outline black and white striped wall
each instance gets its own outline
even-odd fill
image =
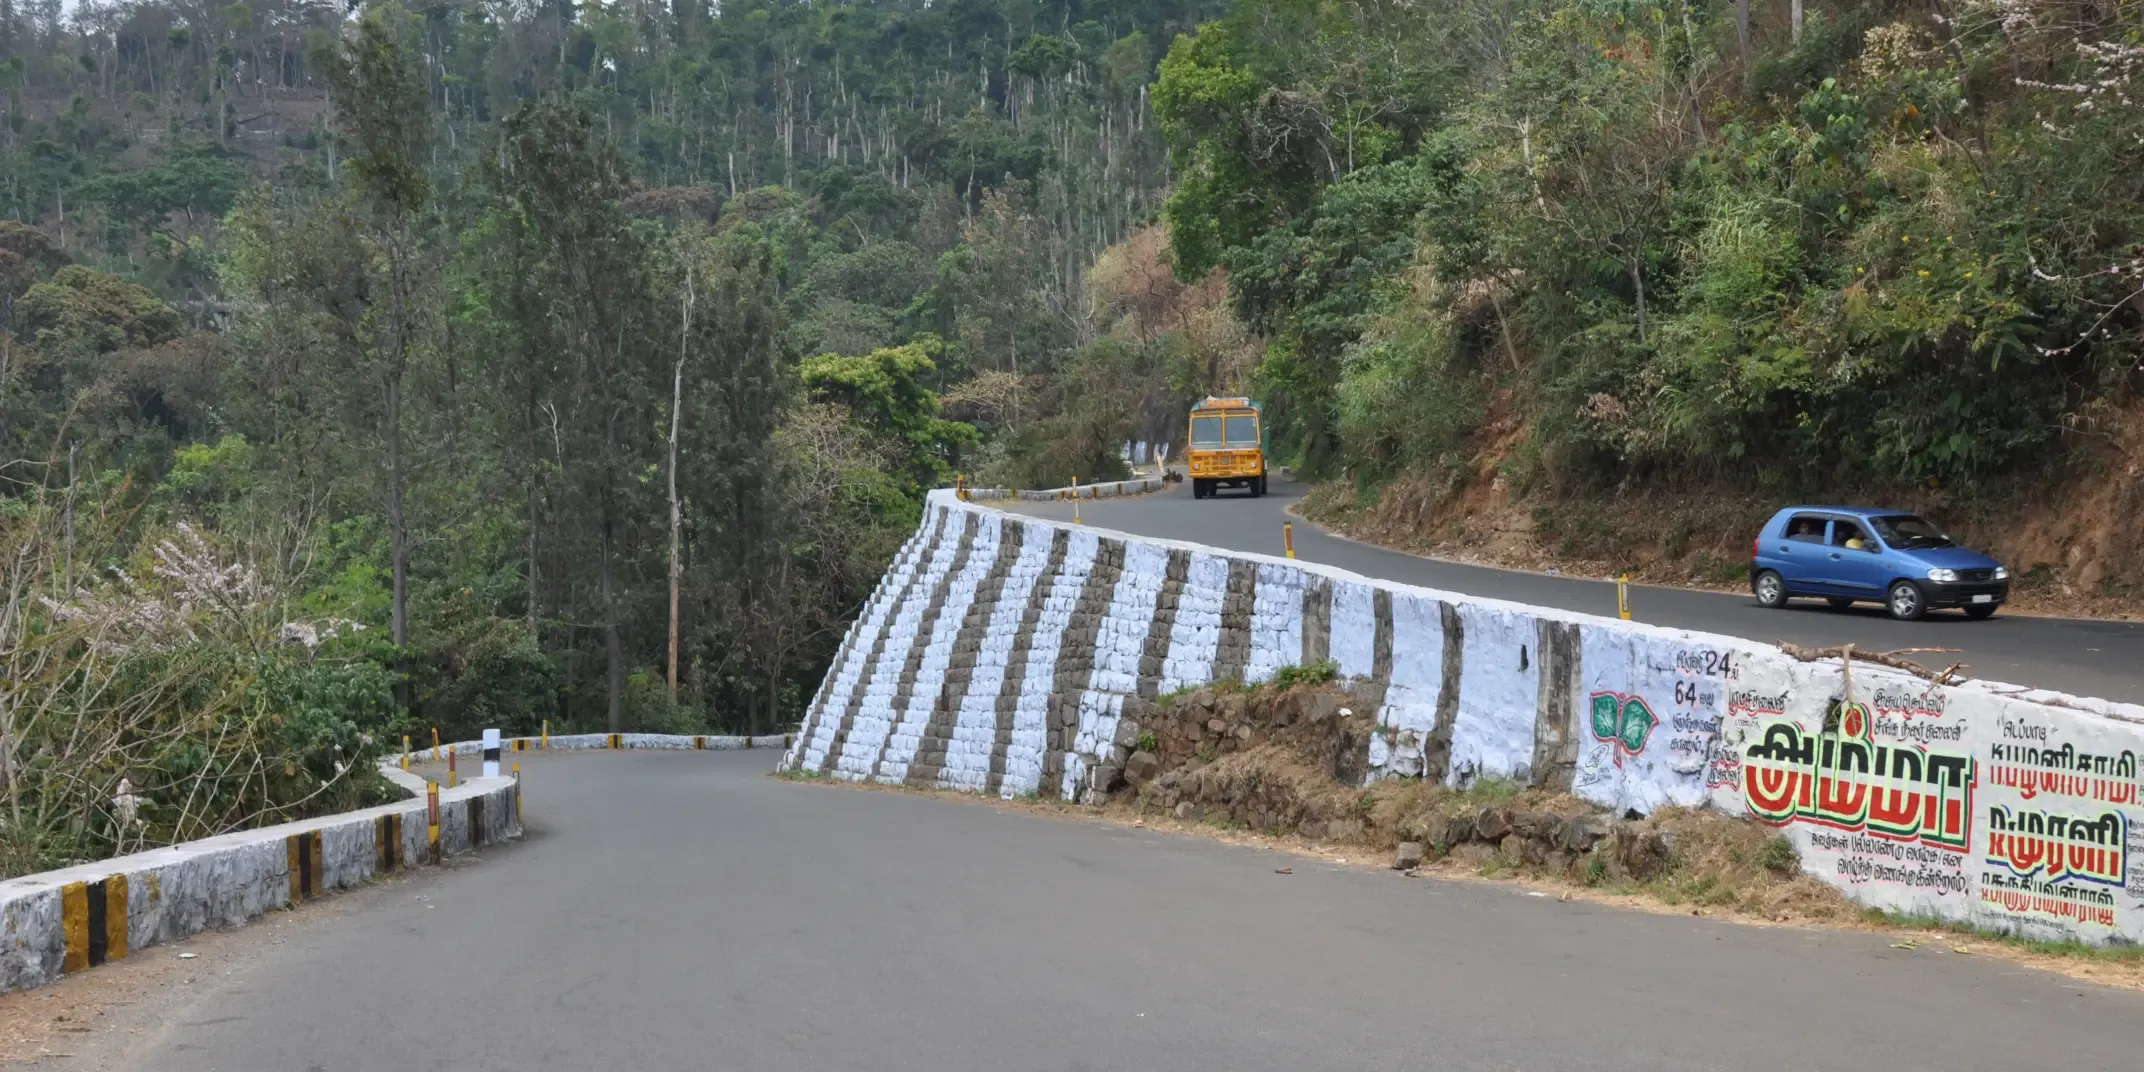
[[[1804,740],[1840,732],[1840,710],[1860,709],[1868,745],[1969,758],[1971,779],[1931,797],[1930,810],[1957,802],[1971,817],[1966,841],[1833,814],[1768,818],[1801,848],[1805,867],[1869,904],[2047,937],[2144,940],[2144,743],[2144,708],[1976,681],[1940,685],[1864,663],[1800,662],[1757,642],[1415,588],[1310,563],[1150,539],[1012,513],[944,491],[933,493],[919,528],[896,557],[844,641],[781,765],[842,780],[1081,800],[1125,761],[1138,736],[1135,700],[1223,680],[1264,681],[1281,667],[1333,659],[1380,724],[1363,761],[1370,778],[1428,777],[1459,788],[1489,777],[1567,790],[1618,812],[1648,813],[1664,805],[1707,806],[1746,815],[1745,755],[1774,724],[1791,724]],[[2096,846],[2102,870],[2089,878],[2000,858],[2014,843],[1989,831],[2085,830],[2121,829],[2120,846]],[[2062,745],[2128,782],[2052,806],[2015,761],[2022,743]],[[1886,793],[1893,782],[1849,770],[1837,784]],[[1991,893],[1988,864],[2007,866],[2017,885]]]

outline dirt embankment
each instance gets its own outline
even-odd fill
[[[1792,844],[1759,825],[1707,811],[1670,810],[1643,819],[1619,817],[1570,795],[1487,781],[1460,791],[1407,778],[1362,785],[1369,736],[1378,731],[1367,709],[1343,683],[1206,689],[1168,697],[1126,713],[1138,721],[1137,746],[1109,803],[1149,821],[1210,825],[1313,845],[1391,854],[1396,867],[1525,877],[1769,920],[1838,921],[1858,918],[1861,911],[1818,880],[1801,874]]]
[[[1672,487],[1553,486],[1555,482],[1534,478],[1523,487],[1507,476],[1509,459],[1522,452],[1527,427],[1515,417],[1491,422],[1480,451],[1459,469],[1406,474],[1364,492],[1345,480],[1321,485],[1302,505],[1305,515],[1350,537],[1398,549],[1506,567],[1600,576],[1628,573],[1637,581],[1730,590],[1745,590],[1750,542],[1760,525],[1782,506],[1819,500],[1871,503],[1922,513],[1943,525],[1955,538],[2010,565],[2016,577],[2012,606],[2026,612],[2125,619],[2144,619],[2144,410],[2107,419],[2081,441],[2073,463],[2056,477],[2026,482],[1993,482],[1977,487],[1843,488],[1826,491],[1760,489],[1728,482]]]
[[[1619,816],[1570,795],[1491,781],[1456,789],[1405,778],[1362,785],[1365,745],[1377,729],[1366,699],[1341,681],[1310,684],[1202,689],[1127,708],[1138,747],[1101,804],[1100,815],[1133,825],[1242,840],[1346,863],[1385,862],[1409,875],[1515,881],[1535,888],[1532,894],[1768,924],[1809,924],[1882,930],[1898,949],[1938,955],[1990,955],[2100,983],[2144,990],[2144,954],[2132,948],[2100,948],[2027,942],[1894,919],[1860,908],[1820,879],[1804,874],[1792,843],[1758,823],[1708,810],[1665,809],[1645,818]],[[1022,806],[1062,812],[1064,805],[1036,802]]]

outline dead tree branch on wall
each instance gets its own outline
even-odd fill
[[[1911,648],[1880,652],[1856,650],[1853,645],[1810,648],[1781,640],[1777,643],[1781,652],[1802,662],[1812,662],[1829,659],[1855,659],[1903,671],[1938,684],[1950,684],[1959,670],[1967,668],[1968,664],[1957,662],[1938,672],[1903,657],[1907,655],[1934,653],[1955,654],[1959,649],[1937,648]]]

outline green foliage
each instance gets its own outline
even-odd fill
[[[158,491],[184,515],[201,518],[216,518],[233,509],[256,490],[261,473],[258,452],[242,435],[229,434],[212,443],[203,442],[180,445],[173,453],[171,467]]]
[[[1790,839],[1780,835],[1774,835],[1764,842],[1759,854],[1759,864],[1768,870],[1781,875],[1792,875],[1800,870],[1800,856]]]
[[[94,356],[125,348],[149,347],[173,339],[184,326],[180,316],[143,287],[84,266],[68,265],[59,269],[49,280],[30,287],[17,303],[17,315],[24,331],[44,350],[58,356]]]
[[[431,196],[427,157],[430,143],[430,111],[424,73],[418,65],[418,50],[411,39],[420,28],[417,19],[392,2],[368,6],[359,20],[356,35],[330,66],[329,76],[342,98],[342,119],[355,144],[346,164],[354,180],[390,212],[407,212],[418,210]]]
[[[1606,856],[1597,849],[1587,855],[1584,870],[1584,884],[1589,887],[1597,887],[1602,885],[1608,880],[1608,870]]]
[[[938,338],[927,334],[904,346],[881,348],[856,358],[828,353],[802,363],[801,381],[816,399],[844,406],[862,424],[889,438],[903,454],[907,476],[915,489],[949,485],[959,462],[961,450],[979,439],[974,426],[940,417],[937,394],[925,385],[937,369],[935,358],[945,350]]]
[[[1276,669],[1269,682],[1276,687],[1283,688],[1324,684],[1335,680],[1339,674],[1338,661],[1327,659],[1308,664],[1284,666]]]
[[[425,685],[418,697],[421,723],[439,728],[446,738],[457,740],[473,739],[485,728],[497,728],[508,736],[533,734],[559,709],[559,672],[555,660],[541,649],[525,623],[472,613],[480,608],[466,597],[433,616],[419,639],[419,652],[424,658],[415,667]]]
[[[1434,24],[1388,34],[1380,11],[1239,0],[1227,16],[1171,48],[1154,95],[1181,178],[1167,209],[1185,278],[1225,264],[1237,309],[1271,341],[1256,382],[1283,451],[1308,472],[1372,482],[1409,470],[1456,472],[1481,444],[1488,422],[1525,414],[1530,456],[1553,481],[1752,477],[1780,485],[1964,484],[2047,465],[2078,416],[2133,389],[2139,345],[2133,283],[2121,283],[2144,232],[2144,178],[2117,158],[2144,130],[2144,113],[2105,97],[2127,82],[2096,50],[2144,31],[2132,13],[2093,28],[2030,16],[2029,45],[1978,21],[1952,42],[1933,39],[1899,6],[1813,3],[1801,46],[1763,37],[1746,87],[1716,74],[1738,63],[1731,16],[1717,5],[1551,3],[1501,13],[1465,4]],[[1377,152],[1344,165],[1325,158],[1333,137],[1299,123],[1307,115],[1339,132],[1337,102],[1376,101]],[[1348,96],[1336,88],[1374,84],[1399,95]]]
[[[238,164],[215,149],[186,149],[166,156],[151,167],[100,176],[80,185],[75,192],[79,199],[104,205],[114,221],[138,227],[155,227],[176,213],[190,220],[218,217],[232,207],[245,176]]]
[[[1460,795],[1464,800],[1477,805],[1500,805],[1507,804],[1516,797],[1524,788],[1521,784],[1507,779],[1492,777],[1482,777],[1465,786]]]
[[[631,732],[690,735],[707,733],[708,725],[704,710],[694,705],[671,701],[661,675],[646,671],[636,671],[627,678],[626,724]]]

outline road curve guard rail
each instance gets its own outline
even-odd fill
[[[401,769],[399,755],[381,761],[381,772],[412,798],[361,810],[236,833],[0,881],[0,993],[29,988],[206,930],[244,924],[264,914],[432,860],[425,780]],[[521,834],[520,794],[514,777],[470,777],[453,788],[439,788],[439,854],[456,855],[513,838]],[[750,737],[630,733],[549,736],[549,750],[647,749],[685,750],[780,749],[791,743],[785,735]],[[542,749],[544,738],[511,738],[501,746],[514,753]],[[482,754],[482,742],[466,741],[439,746],[458,755]],[[411,752],[410,760],[427,758],[430,748]]]
[[[1802,866],[1865,905],[2040,939],[2144,942],[2144,707],[1985,682],[1940,683],[1862,662],[1804,661],[1765,644],[1380,581],[1318,564],[1140,537],[990,509],[949,490],[932,493],[923,518],[847,635],[782,766],[848,780],[1080,800],[1114,784],[1139,739],[1142,713],[1163,694],[1222,681],[1263,682],[1282,667],[1333,661],[1379,724],[1361,759],[1371,778],[1429,778],[1460,788],[1489,777],[1562,789],[1615,811],[1647,813],[1664,806],[1711,807],[1775,827],[1798,848]]]
[[[1048,489],[975,488],[958,483],[952,493],[963,502],[999,499],[1017,499],[1027,501],[1058,501],[1122,497],[1160,490],[1166,485],[1161,476],[1149,476],[1119,481],[1095,483]]]

